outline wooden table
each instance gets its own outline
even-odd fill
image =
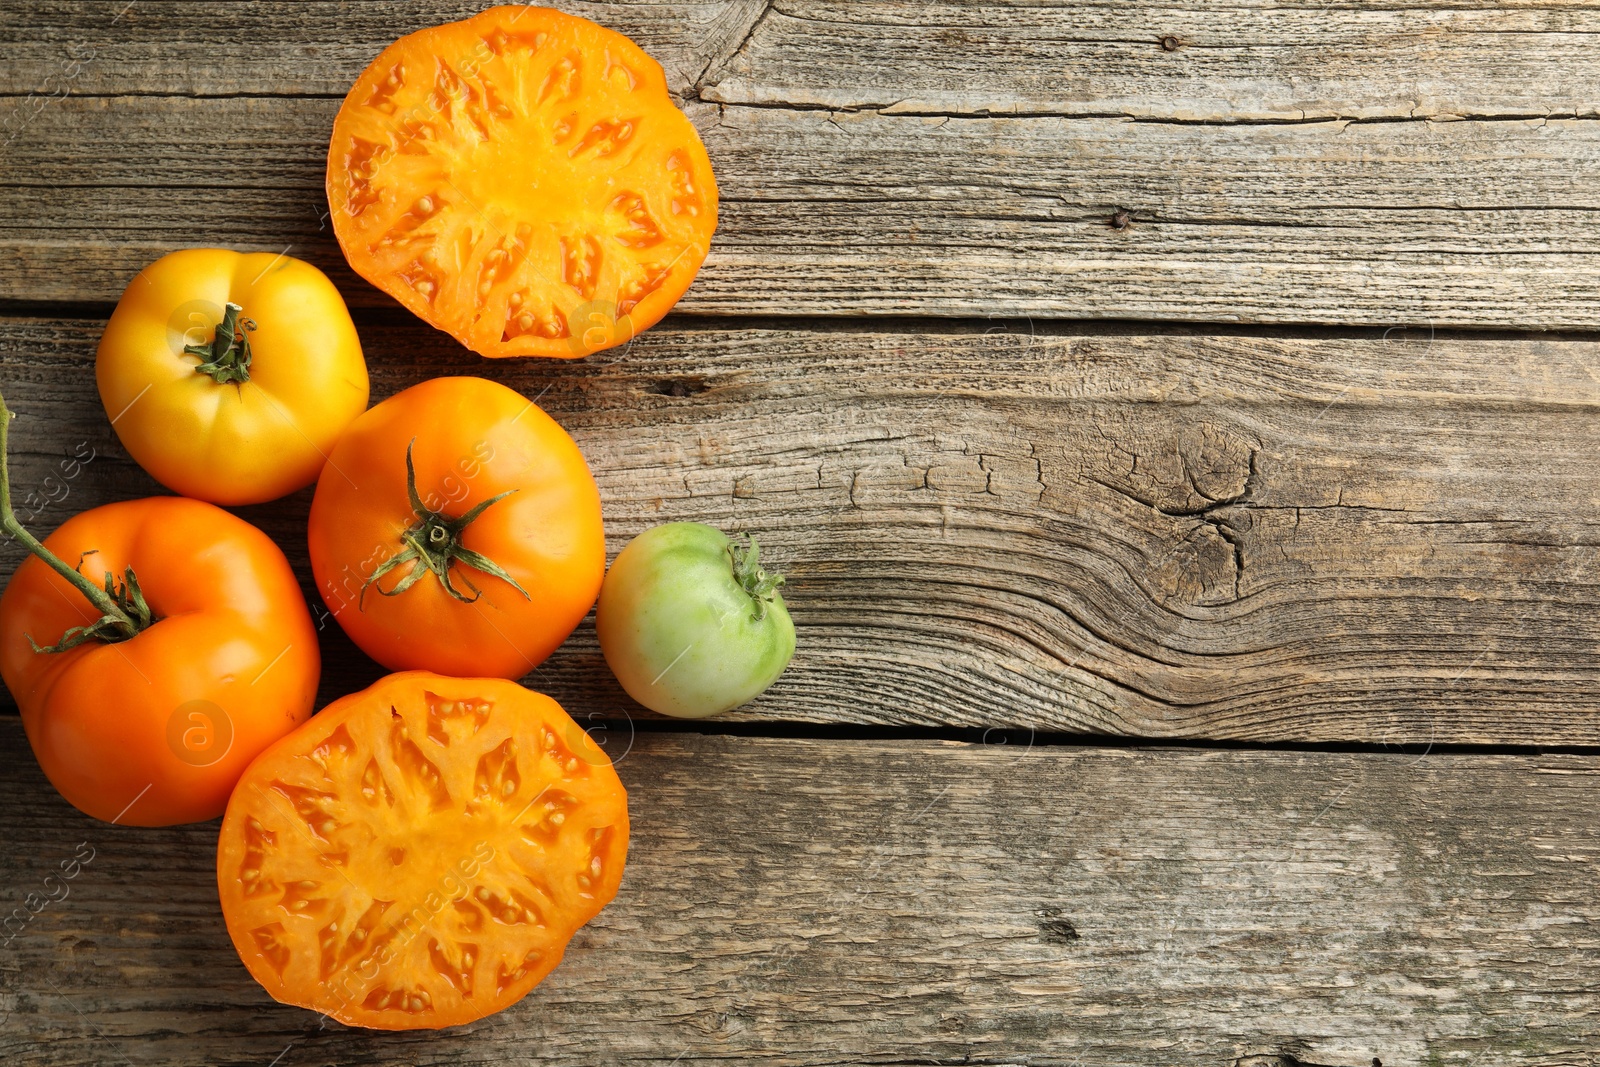
[[[96,398],[90,362],[108,309],[136,269],[173,247],[211,244],[291,253],[328,269],[355,307],[379,398],[438,373],[480,373],[535,396],[579,439],[602,486],[612,552],[649,524],[686,518],[756,532],[785,569],[801,647],[790,673],[756,704],[703,727],[662,722],[631,706],[604,669],[589,622],[529,680],[604,734],[630,790],[636,835],[622,892],[533,996],[488,1022],[440,1035],[370,1035],[271,1002],[239,965],[218,918],[210,825],[150,832],[91,822],[48,791],[13,718],[0,720],[0,891],[12,917],[0,955],[0,1061],[23,1064],[623,1063],[1204,1065],[1593,1064],[1600,1051],[1600,354],[1600,6],[1588,1],[1356,0],[961,4],[912,0],[568,4],[635,37],[660,60],[709,148],[725,198],[716,248],[678,312],[632,345],[573,364],[481,362],[354,279],[332,239],[320,181],[331,118],[356,73],[396,35],[477,10],[462,0],[397,3],[9,0],[0,16],[0,383],[15,410],[14,482],[45,497],[40,532],[84,507],[159,491],[119,448]],[[270,531],[305,577],[303,494],[240,513]],[[328,625],[324,700],[381,673]],[[32,910],[45,873],[90,851],[66,899]],[[47,480],[63,458],[91,450],[77,478]]]

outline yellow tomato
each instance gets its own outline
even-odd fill
[[[277,498],[315,481],[342,430],[367,407],[369,380],[356,331],[340,293],[322,272],[302,261],[280,254],[193,248],[171,253],[147,267],[131,282],[110,319],[98,351],[96,371],[101,399],[125,449],[156,480],[183,495],[225,505],[256,503]]]

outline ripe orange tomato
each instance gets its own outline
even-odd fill
[[[103,639],[91,637],[61,651],[37,651],[33,645],[69,644],[103,617],[80,589],[36,555],[24,560],[0,597],[0,674],[18,704],[29,741],[49,780],[71,804],[95,818],[128,825],[157,826],[209,820],[221,814],[237,778],[256,755],[311,715],[320,668],[317,638],[303,595],[283,554],[261,530],[213,505],[176,496],[107,504],[72,517],[42,543],[44,548],[98,586],[103,578],[127,614],[153,620],[130,638],[100,625]]]
[[[386,1029],[438,1028],[471,1022],[518,1001],[557,965],[571,936],[614,897],[622,876],[629,835],[626,793],[606,755],[553,700],[501,679],[459,679],[417,672],[389,676],[362,692],[340,699],[262,754],[247,770],[230,800],[218,843],[217,870],[222,910],[235,947],[252,976],[278,1001],[314,1009],[349,1025]]]
[[[717,218],[717,191],[709,160],[692,123],[672,102],[663,70],[628,38],[587,20],[540,8],[504,5],[463,21],[415,32],[391,45],[358,77],[335,120],[325,182],[335,233],[353,269],[418,315],[482,355],[578,357],[625,341],[657,322],[686,291],[707,253]]]
[[[318,590],[343,629],[364,652],[392,670],[423,669],[460,676],[520,677],[542,662],[577,627],[596,599],[604,571],[605,549],[598,489],[576,444],[540,407],[517,392],[482,378],[459,377],[428,380],[378,404],[355,421],[335,448],[317,486],[309,522],[310,557]]]
[[[340,432],[367,406],[369,383],[360,343],[342,297],[327,277],[310,264],[284,255],[187,248],[170,254],[145,268],[129,285],[107,325],[97,354],[96,373],[101,399],[125,449],[157,480],[180,494],[225,505],[257,503],[282,497],[313,482]]]

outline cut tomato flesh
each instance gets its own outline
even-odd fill
[[[354,269],[420,316],[484,356],[578,356],[620,343],[659,320],[686,290],[707,254],[717,215],[717,193],[708,157],[690,121],[672,102],[661,66],[625,37],[591,22],[546,9],[501,6],[468,20],[414,33],[386,49],[358,79],[335,120],[326,185],[336,234]]]
[[[622,874],[629,832],[625,793],[607,757],[554,701],[505,680],[466,680],[413,672],[390,676],[366,691],[337,701],[258,758],[239,782],[224,818],[218,854],[219,890],[230,935],[251,974],[279,1001],[307,1007],[352,1025],[389,1029],[435,1028],[470,1022],[516,1002],[558,963],[570,937],[614,896]]]

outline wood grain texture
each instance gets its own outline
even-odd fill
[[[1600,8],[1588,1],[1508,5],[1498,0],[1407,0],[1403,2],[1234,0],[1226,5],[1140,0],[1090,0],[1065,6],[1021,0],[979,5],[920,0],[854,2],[707,0],[700,2],[574,2],[559,6],[630,35],[661,62],[675,92],[719,102],[966,113],[1107,114],[1197,122],[1520,115],[1597,115],[1591,87],[1600,76],[1600,64],[1588,46],[1600,29]],[[308,95],[342,97],[361,68],[401,34],[475,14],[484,6],[471,0],[417,0],[401,5],[348,4],[330,0],[261,0],[228,8],[193,0],[64,0],[46,5],[18,5],[0,16],[0,43],[9,61],[0,72],[0,97],[34,94]]]
[[[1102,0],[1070,4],[1015,2],[982,5],[918,0],[875,0],[871,3],[783,0],[770,5],[746,42],[700,91],[703,98],[729,103],[956,114],[1112,116],[1191,123],[1302,122],[1323,119],[1445,119],[1458,117],[1600,115],[1591,91],[1600,74],[1590,46],[1600,27],[1600,9],[1590,3],[1506,4],[1496,0],[1280,3],[1273,0],[1215,3]]]
[[[521,1004],[465,1030],[411,1035],[352,1031],[271,1001],[246,975],[221,925],[214,876],[215,825],[150,832],[96,824],[67,807],[43,783],[13,721],[2,722],[0,885],[9,939],[0,953],[0,1058],[33,1064],[553,1064],[1027,1064],[1066,1067],[1166,1062],[1207,1067],[1402,1064],[1592,1065],[1600,1023],[1599,793],[1594,759],[1007,748],[912,742],[833,742],[641,734],[617,766],[630,792],[633,837],[621,894],[575,941],[564,963]],[[93,859],[65,883],[57,868],[84,847]]]
[[[714,158],[725,199],[718,241],[683,310],[703,313],[1029,315],[1045,317],[1587,328],[1600,319],[1600,256],[1593,233],[1600,140],[1584,42],[1600,15],[1581,4],[1498,11],[1486,4],[1408,6],[1385,12],[1335,5],[1280,15],[1268,8],[1188,12],[1136,5],[1036,9],[877,3],[834,8],[683,5],[584,9],[660,44]],[[112,300],[142,263],[177,245],[214,243],[297,253],[332,271],[359,303],[382,299],[348,275],[326,225],[322,158],[338,93],[389,31],[369,15],[345,35],[338,5],[149,5],[142,30],[116,31],[101,82],[99,53],[55,91],[80,95],[21,97],[0,171],[0,299]],[[225,19],[224,38],[275,37],[256,66],[184,65],[184,33],[200,15]],[[36,12],[8,32],[18,38],[69,39],[92,9],[81,4],[58,16]],[[324,38],[346,42],[299,64],[284,52]],[[130,55],[156,55],[148,82],[133,90]],[[281,90],[264,87],[285,64],[296,68]],[[1331,57],[1317,58],[1312,40],[1325,30]],[[443,5],[419,8],[418,19],[449,16]],[[1180,46],[1169,54],[1157,42],[1170,32]],[[940,63],[924,63],[931,34]]]
[[[363,313],[359,319],[378,398],[437,374],[480,373],[535,397],[578,438],[601,484],[612,553],[650,524],[683,519],[754,532],[791,580],[786,592],[801,634],[796,662],[774,690],[732,719],[980,727],[1273,742],[1600,744],[1600,568],[1593,458],[1600,448],[1596,341],[1433,340],[1425,333],[1322,339],[1029,330],[1026,323],[948,332],[711,325],[679,318],[622,348],[573,364],[480,361],[403,314]],[[90,374],[98,322],[15,319],[0,326],[0,382],[20,418],[12,435],[18,493],[34,493],[39,533],[86,506],[160,491],[118,448]],[[528,680],[583,717],[637,712],[610,679],[589,624]],[[319,606],[325,637],[325,701],[374,679],[379,670],[353,649]],[[275,537],[304,576],[307,490],[280,503],[241,510]],[[63,483],[61,464],[83,448],[100,457]],[[4,574],[21,558],[11,545],[0,556]]]
[[[354,1033],[267,1000],[234,957],[216,910],[213,826],[142,832],[87,821],[44,784],[13,717],[0,722],[0,1061],[36,1064],[975,1064],[1350,1067],[1484,1063],[1595,1067],[1600,1041],[1600,800],[1593,757],[1441,754],[1434,744],[1600,745],[1600,527],[1596,523],[1600,342],[1460,339],[1427,327],[1592,328],[1600,311],[1598,2],[1473,0],[965,3],[914,0],[561,3],[631,35],[659,58],[710,148],[725,198],[717,246],[681,312],[628,348],[574,364],[483,363],[401,313],[349,273],[327,227],[321,160],[338,98],[394,36],[480,9],[468,0],[377,3],[27,0],[0,10],[0,302],[109,302],[149,259],[193,243],[291,252],[328,269],[356,306],[378,398],[436,374],[479,373],[537,397],[583,445],[603,489],[611,552],[649,524],[687,518],[755,532],[788,575],[801,646],[791,672],[734,720],[1011,729],[1001,745],[728,737],[659,732],[610,680],[589,623],[528,680],[603,734],[631,794],[635,834],[624,890],[533,997],[468,1031],[426,1036]],[[17,411],[13,480],[36,532],[87,506],[160,491],[116,445],[89,373],[98,321],[0,318],[0,386]],[[1053,748],[1033,731],[1415,747],[1409,755]],[[1321,338],[1064,326],[1049,319],[1376,324]],[[322,628],[325,702],[378,676],[306,589]],[[240,513],[268,530],[305,577],[305,493]],[[47,880],[84,842],[94,853],[60,901]],[[773,316],[872,315],[858,330]]]
[[[346,0],[255,0],[221,5],[197,0],[63,0],[46,4],[17,4],[0,14],[0,46],[9,61],[0,71],[0,97],[65,91],[76,95],[157,94],[184,95],[343,96],[362,68],[399,36],[446,22],[468,18],[493,5],[472,0],[409,0],[404,4],[351,3]],[[634,39],[662,64],[671,86],[683,92],[700,80],[709,62],[730,58],[763,10],[762,0],[633,0],[618,3],[563,0],[559,9],[600,22]]]

